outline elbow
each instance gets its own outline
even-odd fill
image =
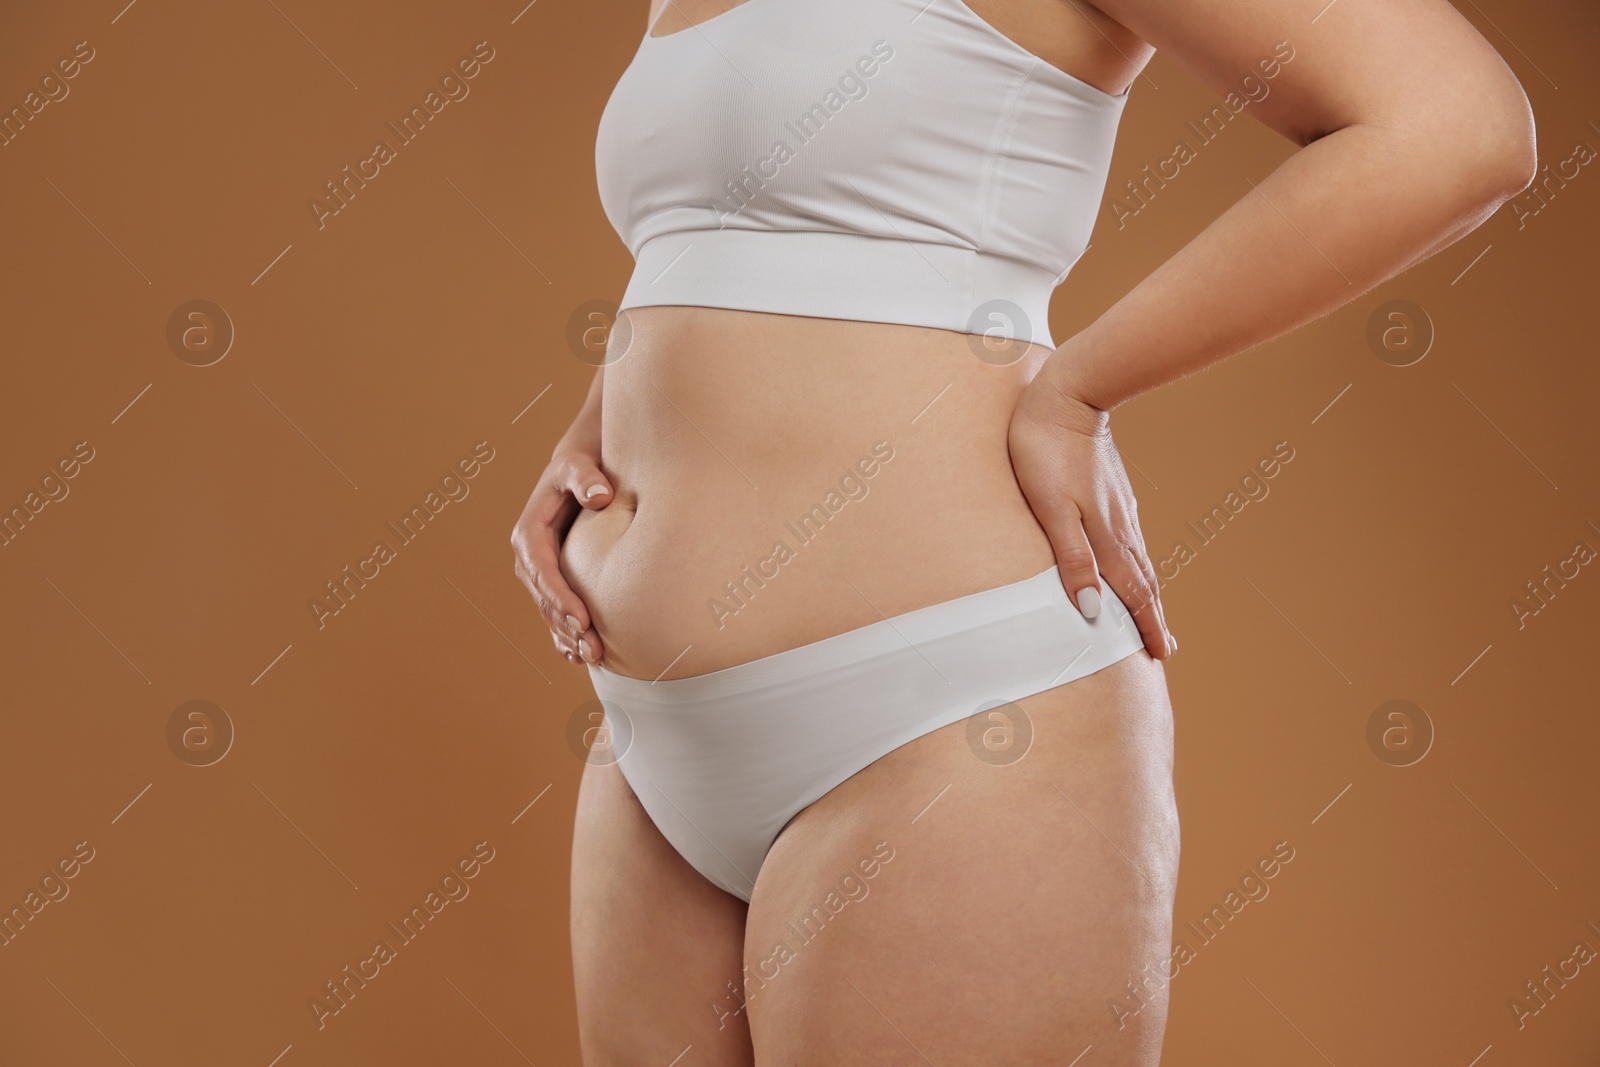
[[[1503,81],[1480,77],[1455,79],[1452,84],[1433,84],[1378,117],[1350,124],[1379,132],[1386,166],[1403,179],[1416,203],[1457,220],[1476,219],[1480,224],[1504,203],[1528,189],[1537,178],[1538,165],[1533,111],[1521,87],[1507,70]]]
[[[1471,206],[1493,208],[1527,189],[1535,179],[1538,166],[1534,117],[1528,100],[1520,85],[1508,74],[1493,91],[1479,91],[1468,96],[1458,114],[1456,152],[1461,164],[1460,175]]]
[[[1534,182],[1538,168],[1536,138],[1534,118],[1526,96],[1518,88],[1513,98],[1501,105],[1493,121],[1487,123],[1492,135],[1481,149],[1482,158],[1479,164],[1481,179],[1487,194],[1496,205],[1521,193]]]

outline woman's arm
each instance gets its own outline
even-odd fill
[[[532,594],[558,649],[572,662],[599,663],[604,650],[586,606],[566,582],[559,564],[561,542],[581,507],[600,510],[613,500],[613,491],[608,478],[600,471],[603,368],[597,368],[582,408],[553,451],[552,458],[533,491],[512,533],[516,574]]]
[[[1329,312],[1463,236],[1530,183],[1536,170],[1533,120],[1520,84],[1486,41],[1444,0],[1098,0],[1101,11],[1180,63],[1221,94],[1231,92],[1284,42],[1294,49],[1293,65],[1280,72],[1272,94],[1252,104],[1252,115],[1303,147],[1105,313],[1054,351],[1019,401],[1010,430],[1011,459],[1020,485],[1051,541],[1065,588],[1088,617],[1098,613],[1100,573],[1133,611],[1149,653],[1159,660],[1174,651],[1125,470],[1110,435],[1108,411],[1134,395],[1184,376]]]
[[[1102,411],[1332,311],[1471,231],[1531,181],[1536,170],[1533,119],[1522,89],[1499,55],[1445,0],[1337,0],[1312,22],[1325,0],[1208,0],[1178,4],[1157,0],[1101,0],[1100,8],[1225,94],[1282,40],[1296,50],[1270,95],[1251,107],[1252,115],[1304,147],[1245,192],[1237,203],[1048,360],[1040,376],[1070,397]]]

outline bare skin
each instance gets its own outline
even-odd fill
[[[777,839],[748,906],[705,883],[655,830],[614,765],[584,772],[573,854],[572,925],[580,1035],[589,1064],[1064,1063],[1092,1044],[1090,1063],[1148,1065],[1158,1060],[1166,1001],[1159,995],[1118,1026],[1111,999],[1146,965],[1161,974],[1170,951],[1170,913],[1179,850],[1171,789],[1172,720],[1160,661],[1173,649],[1107,412],[1137,395],[1333,310],[1467,232],[1528,183],[1533,130],[1519,85],[1492,50],[1444,0],[1341,3],[1312,25],[1312,11],[1291,0],[969,0],[974,11],[1048,62],[1107,92],[1121,93],[1158,46],[1216,91],[1232,92],[1274,45],[1289,40],[1297,56],[1252,114],[1303,148],[1094,323],[1053,352],[1034,346],[1005,368],[976,359],[966,336],[932,329],[687,307],[632,311],[628,352],[601,372],[513,534],[516,560],[560,652],[634,677],[692,677],[943,600],[1033,576],[1055,563],[1069,592],[1104,583],[1134,611],[1147,649],[1022,703],[1036,727],[1032,749],[1004,768],[978,760],[960,723],[901,747],[802,812]],[[856,502],[731,618],[706,606],[879,440],[895,454]],[[775,946],[879,841],[896,855],[872,877],[869,893],[776,968],[776,976],[748,983],[742,1011],[726,984],[772,973]],[[654,33],[677,32],[737,5],[726,0],[656,0]]]

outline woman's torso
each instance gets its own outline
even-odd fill
[[[609,670],[638,677],[680,677],[707,673],[924,606],[1033,576],[1054,563],[1050,545],[1013,478],[1006,433],[1016,399],[1051,350],[1014,342],[1006,349],[949,329],[690,306],[642,306],[625,311],[627,330],[616,330],[603,374],[602,465],[617,487],[615,501],[601,512],[580,512],[563,547],[563,570],[594,616]],[[1030,52],[1111,94],[1121,92],[1149,52],[1132,35],[1080,5],[1050,5],[1034,0],[981,0],[967,5]],[[674,0],[654,30],[664,34],[732,8],[726,0]],[[759,5],[805,0],[742,0]]]

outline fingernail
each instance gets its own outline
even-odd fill
[[[1175,637],[1169,634],[1166,639],[1168,654],[1170,655],[1176,652],[1178,646]]]
[[[1090,586],[1082,589],[1077,593],[1077,604],[1083,616],[1090,619],[1097,617],[1101,608],[1101,599],[1097,587]]]
[[[590,647],[585,639],[580,639],[578,645],[580,654],[583,660],[593,663],[593,656]]]
[[[571,636],[578,637],[582,632],[577,618],[570,614],[565,615],[565,624]]]
[[[596,484],[589,487],[585,492],[585,499],[592,499],[606,492],[605,486],[600,484]]]

